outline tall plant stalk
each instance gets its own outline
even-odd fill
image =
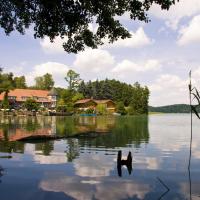
[[[191,76],[191,72],[190,70],[189,77],[190,80],[189,85],[189,91],[190,105],[190,109],[191,107],[190,112],[190,129],[191,127],[190,132],[190,151],[189,156],[188,169],[190,169],[191,160],[192,148],[192,139],[193,137],[192,130],[193,132],[192,127],[192,121],[193,123],[192,116],[192,89]]]

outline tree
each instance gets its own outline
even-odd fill
[[[39,106],[37,102],[33,99],[27,99],[24,103],[24,107],[29,111],[35,110],[36,112],[39,108]]]
[[[2,102],[2,107],[8,109],[6,108],[10,108],[8,97],[8,94],[11,89],[13,89],[15,84],[14,83],[13,74],[11,73],[2,73],[2,69],[0,67],[0,95],[3,91],[4,93],[4,98]]]
[[[2,27],[7,35],[13,31],[16,30],[22,34],[24,34],[26,29],[33,25],[34,35],[35,38],[44,38],[45,36],[49,37],[52,42],[58,35],[62,38],[66,38],[63,44],[65,51],[76,53],[85,49],[86,46],[93,48],[97,48],[97,46],[103,44],[103,39],[108,38],[110,44],[120,38],[124,39],[132,36],[120,22],[120,21],[116,18],[128,13],[131,19],[149,22],[147,12],[153,4],[157,4],[161,6],[161,8],[167,10],[179,0],[106,0],[60,0],[49,1],[45,0],[30,0],[32,1],[24,0],[5,0],[7,1],[0,0],[0,27]],[[91,31],[88,26],[92,23],[96,23],[97,28],[96,32]]]
[[[6,93],[10,92],[8,91],[14,88],[14,84],[13,75],[12,73],[2,73],[2,69],[0,67],[0,93],[4,92]]]
[[[50,90],[54,85],[54,81],[52,75],[48,73],[44,74],[46,75],[36,77],[35,80],[36,83],[35,86],[37,89]]]
[[[72,70],[69,70],[67,73],[67,77],[66,75],[65,80],[68,82],[69,86],[69,90],[71,91],[75,91],[78,87],[81,81],[80,76],[79,74]]]
[[[122,115],[126,115],[127,113],[126,108],[125,110],[124,103],[123,102],[119,102],[117,105],[116,111],[118,112],[116,113],[120,113]]]
[[[147,87],[141,87],[139,83],[136,82],[133,87],[133,92],[131,100],[129,107],[129,114],[148,114],[148,103],[149,95],[149,91]]]
[[[26,82],[25,76],[20,76],[18,77],[14,77],[14,80],[15,88],[18,88],[23,89],[27,87]]]

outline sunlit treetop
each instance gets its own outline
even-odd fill
[[[12,31],[16,30],[22,34],[31,26],[34,30],[34,38],[40,38],[49,37],[52,42],[56,36],[58,36],[67,38],[63,45],[64,49],[69,53],[76,53],[84,50],[86,46],[93,48],[97,48],[98,45],[103,45],[103,38],[108,38],[109,42],[112,43],[119,38],[125,39],[131,37],[130,33],[122,25],[117,18],[117,16],[121,16],[128,12],[131,18],[129,19],[149,22],[149,18],[147,12],[153,4],[158,4],[163,9],[168,10],[172,4],[175,4],[178,0],[0,0],[0,27],[4,29],[5,32],[8,36]],[[97,25],[97,30],[94,32],[89,29],[89,24],[94,23]]]

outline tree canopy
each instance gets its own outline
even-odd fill
[[[20,76],[18,77],[14,77],[15,88],[18,88],[23,89],[27,87],[26,82],[25,76]]]
[[[36,77],[35,80],[36,83],[35,86],[36,89],[49,90],[54,86],[54,81],[52,75],[48,73],[44,74],[46,75]]]
[[[79,74],[72,70],[69,70],[67,73],[67,74],[65,78],[65,79],[68,83],[68,86],[69,90],[73,91],[76,90],[80,82],[81,81],[80,76]]]
[[[130,34],[117,18],[117,16],[121,16],[128,12],[130,19],[148,22],[149,18],[147,12],[153,4],[157,4],[161,6],[161,9],[168,10],[171,6],[180,0],[56,0],[52,1],[46,0],[0,0],[0,26],[8,36],[12,31],[16,30],[22,34],[24,34],[27,28],[33,27],[35,38],[44,38],[46,35],[52,41],[58,36],[67,38],[63,45],[65,51],[76,53],[85,49],[86,46],[93,48],[97,48],[97,46],[103,44],[103,39],[107,37],[111,43],[120,38],[124,39],[130,37]],[[97,25],[97,29],[95,33],[89,29],[89,25],[94,23]]]
[[[85,98],[104,99],[110,99],[117,103],[117,109],[121,114],[125,114],[124,106],[128,108],[128,113],[131,114],[147,114],[148,112],[148,102],[150,93],[149,89],[145,86],[143,87],[137,82],[133,85],[121,82],[114,79],[112,80],[106,79],[104,80],[98,81],[98,80],[91,82],[93,81],[86,82],[86,84],[83,80],[79,85],[78,90],[79,93],[83,94]]]

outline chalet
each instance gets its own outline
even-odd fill
[[[57,94],[54,88],[50,91],[43,90],[25,89],[13,89],[15,90],[10,90],[8,94],[8,98],[10,105],[14,108],[18,108],[22,107],[23,103],[28,99],[33,99],[38,103],[39,103],[41,107],[50,108],[55,108],[56,106],[57,98]],[[0,102],[2,102],[4,98],[4,93],[1,93],[0,96]]]
[[[75,103],[75,107],[81,110],[87,111],[86,110],[91,108],[95,110],[96,110],[97,105],[101,104],[105,105],[106,109],[109,112],[107,113],[111,113],[115,112],[116,108],[116,104],[111,100],[107,99],[108,100],[103,100],[87,99],[81,99],[83,100],[79,100]]]
[[[85,110],[84,111],[91,108],[94,109],[96,108],[97,104],[93,99],[83,99],[81,100],[77,100],[79,101],[75,102],[75,107],[81,110]]]

